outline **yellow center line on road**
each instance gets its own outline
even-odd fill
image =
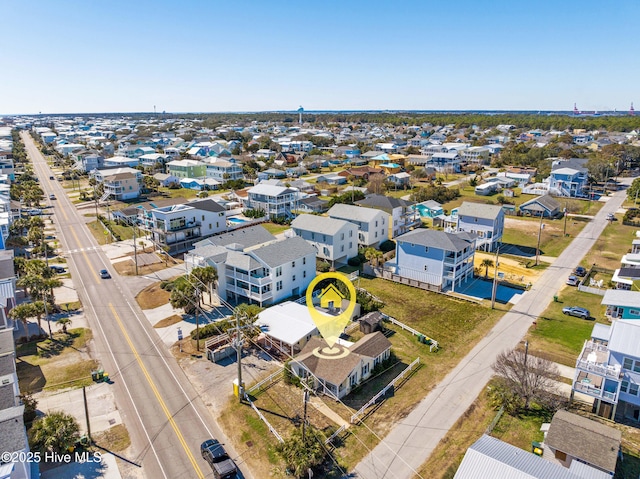
[[[96,280],[96,282],[100,283],[100,279],[97,274],[95,270],[91,268],[91,264],[87,255],[85,251],[81,251],[82,255],[83,255],[85,260],[90,268]],[[72,225],[69,228],[70,231],[77,243],[79,248],[81,248],[81,243]]]
[[[205,476],[197,463],[175,421],[162,398],[155,384],[149,374],[139,354],[133,344],[123,324],[112,303],[108,303],[111,311],[117,322],[119,327],[123,334],[139,365],[158,401],[189,459],[193,466],[196,473],[200,479],[204,479]]]

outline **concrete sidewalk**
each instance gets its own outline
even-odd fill
[[[567,276],[595,243],[607,224],[606,215],[614,212],[620,207],[627,193],[623,190],[615,193],[604,205],[593,221],[587,224],[581,232],[545,272],[531,289],[524,294],[521,299],[467,355],[414,409],[408,416],[396,424],[386,437],[355,467],[354,476],[369,479],[410,479],[428,458],[448,431],[470,406],[493,375],[491,366],[500,352],[514,348],[520,343],[532,324],[545,309],[559,289],[563,286]]]

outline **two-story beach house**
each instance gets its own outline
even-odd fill
[[[166,164],[168,173],[179,178],[206,178],[206,164],[200,161],[186,159],[184,160],[175,160],[171,161]]]
[[[329,209],[328,214],[330,218],[338,219],[348,221],[354,224],[358,227],[358,236],[357,241],[359,246],[368,247],[377,247],[382,242],[388,239],[389,231],[390,215],[381,210],[345,204],[337,204]]]
[[[615,320],[610,326],[598,323],[594,325],[590,339],[586,341],[576,362],[576,370],[572,387],[572,394],[578,392],[594,398],[593,412],[608,419],[629,420],[640,423],[640,320]]]
[[[191,248],[194,243],[209,236],[225,231],[227,227],[225,208],[218,203],[211,199],[204,199],[183,204],[179,204],[156,208],[150,211],[151,218],[150,225],[150,233],[153,242],[161,248],[169,247],[169,254],[176,254],[186,251]]]
[[[300,198],[299,190],[295,189],[267,184],[259,184],[247,190],[247,196],[243,202],[245,210],[264,210],[265,216],[282,218],[283,217],[292,217],[297,207],[297,203]]]
[[[345,263],[351,258],[357,255],[358,239],[358,227],[353,223],[343,220],[326,217],[307,214],[301,214],[291,222],[292,231],[298,236],[305,240],[314,247],[318,258],[333,262],[337,266]]]
[[[360,206],[380,210],[388,213],[391,217],[389,224],[389,237],[394,238],[409,231],[414,228],[421,226],[420,214],[419,211],[413,208],[414,203],[406,200],[380,195],[373,194],[367,195],[364,199],[354,202]]]
[[[240,165],[231,161],[221,159],[217,159],[214,161],[206,162],[206,174],[207,178],[211,178],[223,183],[227,181],[243,179],[243,173]]]
[[[294,237],[277,240],[260,225],[212,237],[198,244],[194,250],[185,255],[185,262],[187,269],[211,265],[218,271],[218,293],[221,298],[233,302],[253,302],[262,306],[277,303],[285,299],[303,294],[315,275],[315,249],[301,238]]]
[[[484,251],[494,251],[501,243],[504,230],[504,224],[505,214],[503,208],[498,205],[492,205],[468,202],[463,202],[457,211],[457,231],[469,233],[476,235],[476,249]]]
[[[393,263],[387,262],[385,266],[401,277],[426,283],[437,286],[442,290],[452,290],[466,280],[473,277],[473,266],[475,250],[475,236],[467,233],[450,233],[428,229],[416,229],[396,238],[396,256]]]

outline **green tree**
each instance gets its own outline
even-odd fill
[[[14,307],[9,313],[9,317],[14,320],[17,320],[23,323],[23,325],[28,338],[28,319],[37,317],[37,312],[32,303],[23,303]]]
[[[299,478],[306,477],[307,471],[321,465],[325,458],[326,452],[322,445],[324,439],[320,433],[312,425],[306,426],[305,437],[303,438],[302,427],[294,430],[292,434],[281,443],[276,446],[276,450],[278,454],[284,461],[287,469],[294,477]]]
[[[59,411],[53,411],[43,417],[36,420],[30,430],[31,444],[33,450],[41,452],[50,452],[67,453],[70,448],[74,446],[79,437],[80,428],[74,417],[66,413]]]
[[[205,286],[207,290],[209,297],[209,301],[212,302],[213,290],[216,282],[218,278],[218,274],[216,269],[210,266],[194,268],[189,275],[193,276],[198,283]]]
[[[487,279],[488,275],[488,270],[489,268],[494,266],[494,264],[493,260],[487,258],[483,260],[482,261],[480,265],[481,267],[485,267],[485,279]]]
[[[70,318],[65,316],[65,317],[60,318],[57,322],[61,329],[64,334],[67,334],[67,330],[68,326],[73,322]]]

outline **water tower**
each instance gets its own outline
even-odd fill
[[[634,105],[633,107],[633,102],[632,102],[630,107],[629,114],[630,116],[634,116],[635,114]]]
[[[297,111],[299,115],[299,124],[302,125],[302,113],[304,112],[304,108],[301,106],[300,106]]]

